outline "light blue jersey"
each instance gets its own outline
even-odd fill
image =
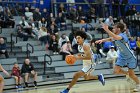
[[[116,40],[115,43],[117,47],[118,51],[117,50],[118,54],[118,58],[116,64],[117,65],[122,66],[126,66],[127,64],[128,68],[133,68],[131,69],[136,68],[137,64],[136,58],[128,43],[128,38],[126,34],[125,33],[121,33],[118,35],[122,37],[122,39],[120,40]]]

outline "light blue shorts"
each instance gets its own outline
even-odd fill
[[[137,62],[136,58],[132,57],[128,59],[124,59],[118,58],[115,65],[123,67],[126,66],[131,69],[135,69],[137,66]]]

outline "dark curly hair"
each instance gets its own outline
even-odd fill
[[[87,37],[87,34],[83,31],[78,31],[75,33],[75,37],[78,36],[82,36],[80,37],[84,38],[84,41]]]

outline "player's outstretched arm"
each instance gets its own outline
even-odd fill
[[[109,38],[107,38],[95,41],[96,44],[100,44],[107,41],[112,41],[114,39],[111,37]]]
[[[108,25],[104,24],[102,24],[102,28],[108,33],[111,38],[112,36],[114,40],[121,40],[122,38],[122,37],[113,33],[113,32],[109,30]]]

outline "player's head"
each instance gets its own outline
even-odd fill
[[[113,32],[116,34],[122,33],[126,30],[124,30],[125,27],[123,23],[117,22],[119,23],[116,23],[113,27]]]
[[[77,42],[77,44],[83,44],[85,39],[87,38],[87,36],[85,32],[81,31],[77,31],[75,35]]]

